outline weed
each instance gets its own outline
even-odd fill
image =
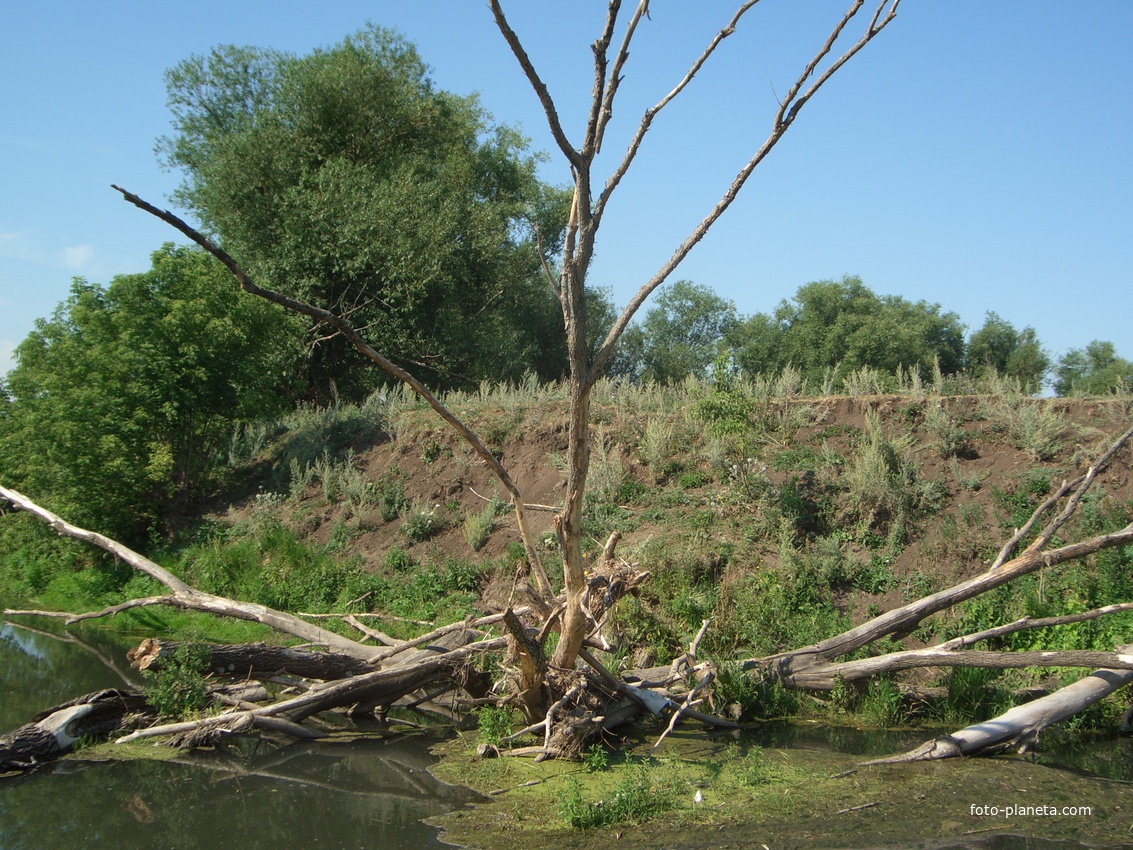
[[[588,803],[584,798],[581,784],[574,778],[559,797],[559,814],[569,826],[582,829],[630,823],[642,823],[671,809],[677,804],[673,790],[655,779],[646,764],[639,764],[626,770],[609,798]]]
[[[145,671],[144,675],[148,683],[143,689],[147,703],[156,710],[161,717],[173,719],[183,719],[205,708],[210,703],[204,674],[207,670],[211,652],[206,644],[183,641],[155,672]]]
[[[390,548],[386,554],[385,564],[391,571],[403,573],[413,568],[415,563],[410,555],[405,550],[395,546]]]
[[[728,664],[720,669],[715,688],[715,698],[726,707],[726,712],[734,718],[749,721],[755,719],[779,719],[797,714],[799,707],[797,692],[785,688],[775,676],[758,675],[742,670],[738,665]]]
[[[870,594],[881,594],[896,583],[891,569],[891,559],[887,557],[875,556],[862,566],[853,578],[853,586],[863,592]]]
[[[582,761],[588,772],[602,772],[610,769],[609,753],[605,746],[601,744],[596,744],[589,747],[584,751]]]
[[[982,525],[985,521],[986,517],[983,505],[977,502],[973,502],[959,505],[959,515],[962,522],[970,528],[976,528]]]
[[[953,458],[970,451],[969,444],[970,435],[962,427],[958,418],[941,403],[927,406],[924,418],[924,427],[932,438],[931,444],[941,458]]]
[[[594,428],[594,442],[591,454],[589,486],[587,497],[595,502],[608,503],[616,503],[618,491],[625,478],[625,471],[618,448],[609,440],[607,432],[604,428]]]
[[[898,685],[892,680],[885,678],[879,678],[871,681],[858,703],[856,710],[858,717],[873,725],[884,727],[896,725],[904,720],[903,698]]]
[[[678,485],[681,489],[697,489],[712,481],[711,476],[704,472],[698,471],[682,473],[677,481]]]
[[[939,486],[922,480],[917,463],[910,457],[911,441],[907,438],[891,439],[883,433],[879,416],[871,409],[866,415],[866,439],[843,477],[851,506],[850,513],[858,518],[863,530],[903,532],[906,525],[918,514],[935,507],[942,495]]]
[[[958,459],[953,457],[951,463],[950,469],[953,478],[962,489],[973,492],[979,491],[983,485],[984,481],[989,477],[989,473],[983,473],[977,472],[973,474],[967,474],[962,471]]]
[[[1067,427],[1066,418],[1060,411],[1051,406],[1039,402],[1023,404],[1017,411],[1014,422],[1013,435],[1016,447],[1026,451],[1033,460],[1039,462],[1047,460],[1054,456],[1061,446],[1061,439]]]
[[[491,533],[498,508],[496,503],[489,503],[478,513],[471,513],[464,518],[462,525],[462,530],[466,541],[473,550],[478,552],[487,541]]]
[[[247,462],[257,457],[263,452],[269,441],[279,433],[279,423],[273,421],[262,420],[254,422],[236,422],[229,442],[228,457],[228,465],[234,467]]]
[[[452,449],[448,446],[442,445],[434,440],[429,440],[424,444],[421,454],[421,461],[427,465],[431,465],[443,457],[452,457]]]
[[[376,486],[377,491],[376,495],[380,515],[383,521],[390,522],[399,517],[408,507],[408,501],[405,496],[403,479],[404,473],[397,467],[391,467],[381,476]]]
[[[814,449],[807,446],[799,446],[780,451],[771,458],[770,465],[771,469],[778,471],[812,471],[816,469],[820,460]]]
[[[445,515],[440,505],[435,504],[428,508],[418,499],[414,499],[410,505],[402,511],[400,530],[406,541],[412,545],[426,541],[442,531],[445,526]]]
[[[494,747],[499,747],[502,740],[513,733],[512,713],[505,708],[493,706],[486,706],[479,711],[478,721],[480,741]]]
[[[867,365],[859,370],[845,375],[842,380],[843,393],[851,397],[857,397],[879,395],[886,391],[889,381],[887,376]]]
[[[664,469],[672,454],[673,432],[673,425],[656,417],[650,417],[646,424],[641,441],[641,450],[654,481],[661,481],[664,477]]]
[[[1012,706],[1013,701],[1009,692],[1000,686],[1002,671],[987,668],[965,667],[955,667],[948,675],[948,695],[934,710],[940,720],[950,723],[965,723],[984,718],[997,716]]]
[[[749,787],[758,787],[769,783],[772,779],[767,761],[760,746],[752,746],[743,756],[739,758],[733,766],[737,780],[741,785]]]

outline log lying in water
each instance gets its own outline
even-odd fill
[[[80,738],[103,737],[122,727],[130,717],[146,710],[145,699],[138,693],[107,689],[89,694],[39,713],[30,723],[0,737],[0,772],[28,769],[40,763],[57,758],[70,750]]]
[[[360,659],[340,653],[323,652],[269,645],[264,643],[247,643],[234,645],[209,644],[209,669],[216,675],[246,678],[264,678],[273,675],[286,674],[309,679],[336,680],[372,672],[373,667]],[[149,638],[126,654],[133,667],[143,671],[157,671],[166,659],[174,656],[182,643]]]
[[[1015,746],[1023,753],[1032,748],[1042,731],[1069,718],[1133,681],[1133,670],[1115,669],[1098,670],[1078,681],[1047,696],[1014,708],[996,718],[969,726],[955,733],[932,740],[908,752],[895,756],[869,761],[867,765],[901,763],[997,753]]]

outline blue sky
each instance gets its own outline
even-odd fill
[[[896,21],[817,96],[749,183],[740,199],[674,275],[714,288],[746,314],[769,311],[807,282],[857,274],[876,292],[939,303],[975,330],[991,309],[1021,328],[1030,324],[1055,357],[1098,338],[1113,341],[1120,355],[1133,358],[1133,52],[1133,2],[1106,0],[1080,4],[1040,0],[904,0]],[[9,352],[67,295],[73,275],[107,284],[115,274],[145,271],[152,251],[175,235],[168,227],[125,204],[108,186],[113,181],[163,206],[180,178],[160,169],[152,147],[170,129],[162,72],[183,58],[229,42],[301,53],[337,42],[369,21],[395,28],[417,44],[439,87],[464,94],[476,91],[497,120],[515,124],[551,155],[543,176],[565,184],[569,175],[545,128],[541,109],[482,3],[458,0],[196,3],[191,6],[133,1],[105,4],[45,1],[7,4],[0,19],[0,374],[12,365]],[[590,283],[611,287],[621,306],[703,216],[767,133],[777,103],[850,0],[765,0],[749,14],[683,96],[658,118],[605,220]],[[597,175],[604,180],[647,107],[668,92],[739,2],[652,0],[651,17],[639,30]],[[580,139],[592,81],[590,44],[600,31],[604,2],[505,0],[504,7],[551,91],[572,141]]]

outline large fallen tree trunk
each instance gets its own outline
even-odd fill
[[[351,655],[328,652],[319,652],[260,643],[234,645],[211,644],[206,646],[208,653],[206,664],[209,671],[216,675],[257,679],[280,675],[291,675],[308,679],[337,680],[359,675],[372,671],[373,667]],[[126,656],[137,670],[155,672],[161,668],[163,663],[176,655],[183,644],[179,642],[147,639],[136,648],[129,651]]]
[[[1033,747],[1042,731],[1081,712],[1122,687],[1133,682],[1133,669],[1101,669],[1049,695],[1013,708],[996,718],[969,726],[957,732],[931,740],[907,753],[866,762],[867,765],[932,760],[963,756],[994,754],[1015,746],[1024,753]]]
[[[148,711],[142,695],[111,689],[107,689],[86,695],[43,711],[26,724],[0,737],[0,773],[27,769],[66,754],[79,739],[103,737],[111,732],[122,728],[127,718]]]

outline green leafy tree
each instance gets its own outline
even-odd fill
[[[833,368],[843,374],[868,366],[893,375],[900,366],[930,371],[937,360],[944,374],[956,373],[962,367],[964,350],[963,326],[955,313],[941,311],[940,305],[922,301],[913,303],[899,296],[877,296],[857,276],[848,276],[839,281],[819,281],[802,286],[791,301],[782,301],[772,316],[756,314],[733,333],[731,342],[737,364],[748,373],[777,372],[789,364],[801,369],[805,379],[818,382]]]
[[[222,448],[235,422],[284,410],[291,399],[293,374],[301,351],[302,325],[278,308],[235,290],[226,269],[200,249],[167,245],[154,254],[150,272],[116,277],[108,288],[76,278],[70,296],[49,319],[38,320],[34,331],[17,347],[18,366],[9,374],[11,401],[0,429],[0,454],[6,483],[36,494],[61,514],[104,532],[134,539],[190,506],[204,494]]]
[[[567,194],[540,183],[527,140],[510,127],[492,124],[476,100],[436,90],[414,46],[388,30],[372,26],[329,48],[301,57],[268,50],[227,46],[182,62],[166,73],[175,133],[158,144],[165,163],[186,173],[178,197],[257,280],[349,318],[389,358],[441,387],[515,377],[531,367],[549,379],[566,370],[560,305],[542,273],[540,248],[548,257],[559,249],[567,211]],[[342,395],[359,396],[374,379],[346,340],[313,329],[309,379],[325,394],[333,381]]]
[[[1091,395],[1102,395],[1122,387],[1127,389],[1133,385],[1133,362],[1117,356],[1113,342],[1094,340],[1083,349],[1072,349],[1060,358],[1054,370],[1054,390],[1058,396],[1067,396],[1072,394]]]
[[[1034,329],[1028,326],[1021,331],[994,312],[988,312],[983,326],[972,334],[968,342],[966,354],[966,367],[971,374],[979,376],[993,370],[999,374],[1017,378],[1025,386],[1033,390],[1038,389],[1050,368],[1050,358],[1043,350]]]
[[[610,371],[612,375],[626,377],[635,381],[653,380],[662,383],[677,383],[691,374],[706,379],[710,367],[719,355],[723,341],[737,326],[738,320],[734,303],[715,294],[710,288],[682,280],[662,288],[655,303],[640,323],[632,326],[626,331]]]

